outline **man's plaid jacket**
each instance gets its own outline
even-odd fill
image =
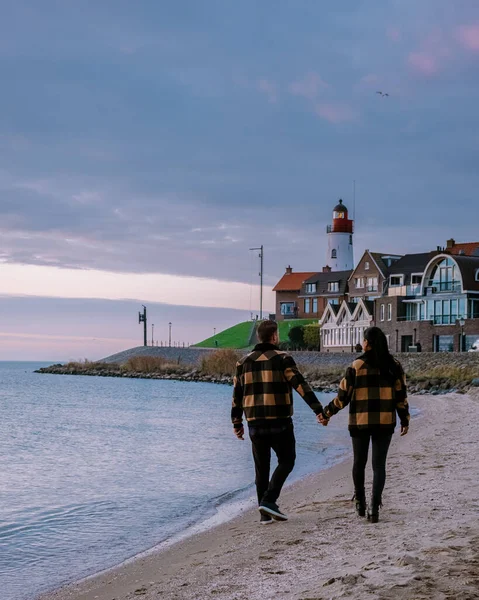
[[[321,414],[323,410],[320,402],[298,369],[293,358],[272,344],[264,343],[257,345],[253,351],[244,357],[237,363],[234,384],[231,417],[234,427],[238,429],[242,427],[243,411],[248,422],[290,418],[293,414],[293,388],[298,392],[316,414]]]

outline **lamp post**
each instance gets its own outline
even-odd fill
[[[459,352],[463,352],[465,347],[464,340],[464,329],[465,321],[463,317],[460,317],[457,321],[457,322],[461,329],[460,337]]]
[[[169,347],[171,347],[171,336],[172,324],[173,323],[169,322]]]
[[[263,317],[263,269],[264,253],[264,249],[262,244],[260,247],[250,248],[250,251],[254,250],[258,250],[260,251],[259,255],[260,261],[260,274],[259,272],[260,280],[260,313],[259,317],[261,321]]]
[[[152,330],[151,345],[154,346],[154,325],[152,322]]]

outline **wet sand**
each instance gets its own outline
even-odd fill
[[[469,600],[479,596],[479,396],[454,395],[411,397],[410,403],[421,410],[421,415],[413,420],[410,433],[402,438],[395,434],[388,461],[388,476],[379,523],[374,525],[356,516],[352,505],[351,457],[335,467],[304,479],[283,491],[280,505],[290,516],[289,522],[260,526],[258,511],[251,510],[228,522],[182,541],[168,548],[43,596],[41,600],[85,600],[176,599],[259,600],[270,599],[321,600],[338,598],[388,600],[450,599]],[[368,466],[368,484],[372,477]]]

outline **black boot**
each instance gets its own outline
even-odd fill
[[[366,506],[365,493],[364,488],[361,490],[356,490],[352,500],[355,500],[355,506],[356,512],[358,516],[363,517],[366,515]]]
[[[367,519],[371,521],[371,523],[378,523],[379,517],[379,508],[383,506],[380,497],[379,499],[372,497],[369,506],[368,505]]]

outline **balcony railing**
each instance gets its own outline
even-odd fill
[[[391,284],[388,288],[388,296],[392,297],[393,296],[414,296],[420,293],[421,287],[419,283],[415,285],[391,286]]]
[[[459,281],[441,282],[443,281],[429,281],[428,287],[426,285],[425,291],[426,295],[430,295],[438,293],[453,292],[461,292],[461,282]]]

